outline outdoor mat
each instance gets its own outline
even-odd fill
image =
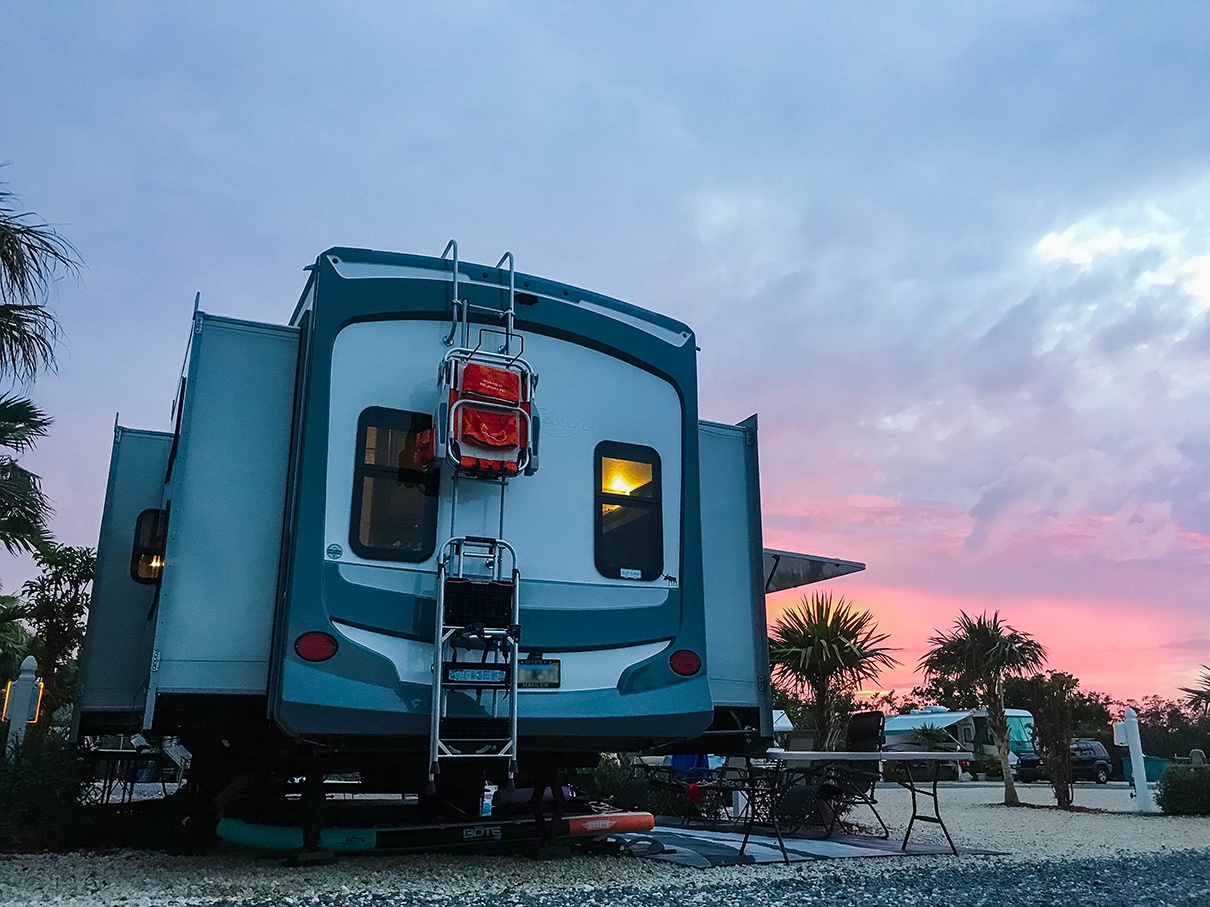
[[[744,853],[739,853],[743,840],[743,832],[657,826],[653,831],[640,834],[620,834],[616,836],[625,851],[637,857],[646,857],[698,868],[783,862],[783,857],[775,837],[753,834]],[[900,841],[865,837],[838,835],[825,840],[785,838],[786,854],[790,862],[838,858],[949,854],[950,850],[944,842],[939,846],[911,844],[906,852],[900,849]]]

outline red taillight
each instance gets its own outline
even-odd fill
[[[296,654],[301,658],[307,661],[314,662],[324,661],[331,658],[337,652],[338,644],[335,638],[326,633],[316,631],[303,634],[295,640],[294,647]]]
[[[669,663],[672,670],[680,676],[692,676],[698,673],[701,667],[701,658],[694,652],[687,650],[678,650],[670,656]]]

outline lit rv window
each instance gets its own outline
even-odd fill
[[[418,465],[417,448],[419,435],[432,427],[431,415],[377,407],[364,410],[359,419],[357,452],[354,466],[352,518],[350,529],[350,546],[355,553],[364,558],[419,562],[425,560],[433,553],[436,540],[438,471],[427,472]]]
[[[162,575],[166,543],[167,511],[160,509],[148,509],[141,512],[136,520],[135,533],[130,569],[131,578],[136,582],[144,584],[158,584]]]
[[[595,452],[595,525],[594,546],[596,567],[603,576],[648,581],[658,578],[663,572],[663,547],[662,502],[659,456],[653,448],[606,440],[598,445]]]

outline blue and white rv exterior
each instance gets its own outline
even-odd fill
[[[695,336],[685,324],[608,297],[515,271],[509,254],[493,267],[465,264],[452,243],[441,258],[334,247],[309,266],[305,290],[287,326],[256,324],[196,312],[171,433],[116,428],[76,720],[80,735],[139,728],[180,737],[196,752],[222,744],[288,762],[305,758],[364,768],[363,777],[396,773],[400,790],[441,772],[445,760],[482,756],[500,775],[531,759],[568,765],[598,752],[676,748],[711,735],[711,751],[757,745],[771,738],[764,600],[773,580],[761,541],[755,417],[739,427],[699,421]],[[831,561],[826,576],[861,568]],[[472,438],[476,419],[489,427]]]
[[[713,721],[706,673],[677,674],[669,658],[681,649],[704,657],[695,352],[690,329],[669,319],[533,277],[515,278],[517,351],[540,377],[534,396],[532,473],[509,478],[503,492],[495,481],[451,476],[447,463],[427,488],[396,486],[396,474],[381,476],[364,465],[367,432],[405,423],[413,434],[431,426],[440,401],[436,374],[454,339],[452,262],[339,249],[321,255],[292,323],[307,336],[300,424],[292,460],[290,538],[281,591],[270,696],[273,715],[287,734],[428,737],[432,681],[433,616],[440,542],[452,536],[502,537],[517,552],[522,658],[559,661],[559,686],[520,690],[519,734],[541,747],[599,750],[609,740],[633,747],[700,734]],[[633,564],[615,563],[603,513],[620,494],[596,482],[604,460],[654,468],[657,485],[643,502]],[[507,311],[508,273],[470,266],[459,277],[457,294],[471,306],[470,342],[497,348],[507,327],[488,310]],[[295,639],[316,629],[336,636],[341,644],[329,662],[309,663],[292,652]],[[401,528],[397,513],[379,517],[380,494],[395,494],[413,524]],[[614,448],[624,446],[634,460],[619,459]]]

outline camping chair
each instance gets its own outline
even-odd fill
[[[817,809],[827,778],[826,771],[789,769],[779,761],[755,765],[749,760],[741,789],[747,798],[747,809],[740,855],[744,854],[755,824],[772,828],[785,862],[789,862],[784,840],[786,836],[794,835],[817,815]]]
[[[881,838],[889,839],[889,831],[877,808],[875,793],[876,784],[881,778],[877,762],[839,760],[828,766],[828,776],[819,793],[819,798],[827,803],[832,811],[826,834],[831,834],[837,824],[843,824],[843,816],[853,808],[863,805],[870,810],[882,829]],[[884,743],[884,715],[880,712],[861,712],[851,717],[848,729],[845,752],[880,752]]]
[[[646,769],[651,791],[658,803],[656,808],[660,814],[680,818],[685,825],[695,820],[713,824],[725,816],[732,786],[723,778],[724,769],[712,769],[706,755],[673,755],[668,765],[650,767]]]
[[[646,775],[640,774],[629,779],[621,790],[611,798],[611,805],[621,810],[635,810],[646,811],[649,807],[650,780]]]

